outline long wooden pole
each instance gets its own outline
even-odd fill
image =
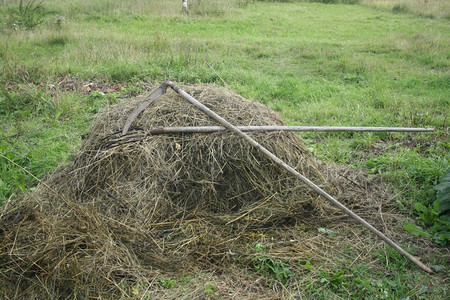
[[[184,98],[212,118],[245,140],[267,156],[281,167],[301,180],[315,191],[351,217],[356,220],[404,256],[413,262],[423,270],[429,273],[433,271],[399,246],[385,235],[359,216],[342,204],[311,181],[276,156],[256,141],[236,127],[204,105],[191,96],[171,81],[167,81],[163,84],[170,87]]]
[[[275,126],[266,125],[262,126],[234,126],[238,129],[244,132],[261,131],[284,131],[307,132],[343,132],[341,131],[350,132],[430,132],[434,131],[434,128],[415,128],[393,127],[352,127],[318,126]],[[155,127],[145,132],[146,134],[153,135],[168,133],[209,133],[230,130],[226,127],[222,126],[190,126],[186,127]]]

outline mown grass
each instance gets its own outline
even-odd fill
[[[435,198],[433,187],[450,166],[449,144],[450,46],[450,25],[445,13],[447,2],[438,0],[432,9],[412,9],[409,2],[395,11],[394,6],[401,2],[363,1],[364,5],[341,5],[314,3],[284,3],[237,1],[190,1],[190,15],[182,15],[180,1],[47,1],[43,3],[41,24],[32,30],[11,27],[7,21],[18,1],[8,1],[0,6],[1,25],[0,42],[0,152],[39,177],[65,164],[80,145],[82,135],[88,132],[91,119],[99,109],[118,100],[117,95],[93,97],[78,91],[63,90],[59,84],[66,77],[81,83],[120,83],[125,94],[133,95],[148,90],[148,86],[169,79],[179,82],[206,82],[229,86],[247,98],[259,101],[279,112],[287,123],[296,125],[390,126],[435,127],[435,133],[406,134],[368,133],[302,133],[310,150],[320,159],[355,166],[380,175],[393,184],[399,208],[415,217],[414,202],[431,206]],[[304,274],[311,281],[298,293],[312,297],[364,297],[363,291],[375,293],[375,297],[397,298],[430,295],[429,289],[413,291],[416,287],[399,288],[403,282],[417,282],[424,277],[400,260],[399,270],[392,270],[388,279],[376,280],[384,274],[363,265],[356,265],[350,269],[351,275],[333,276],[316,266],[313,275],[307,267]],[[4,202],[33,187],[37,183],[20,169],[0,158],[0,202]],[[446,288],[439,288],[437,294],[446,294]],[[435,265],[446,264],[437,257]],[[336,275],[341,270],[326,270]]]

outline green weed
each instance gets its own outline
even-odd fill
[[[177,279],[171,278],[167,279],[161,279],[159,282],[159,284],[163,287],[167,289],[172,289],[176,288],[178,284],[176,280]]]
[[[345,278],[344,273],[345,275],[345,270],[338,270],[338,271],[331,273],[327,271],[321,271],[320,274],[322,278],[320,279],[320,283],[324,285],[325,286],[329,285],[332,290],[337,290],[346,289],[346,286],[348,286],[348,282]]]
[[[280,283],[285,286],[288,285],[293,275],[289,265],[281,260],[272,258],[265,255],[266,248],[262,243],[257,243],[254,247],[254,251],[257,253],[262,254],[262,256],[251,259],[252,264],[254,269],[262,275],[269,278],[274,279]]]
[[[204,288],[204,293],[208,295],[215,295],[215,286],[212,284],[211,283],[207,284]]]
[[[32,0],[27,2],[22,0],[20,0],[18,6],[13,8],[10,8],[9,13],[9,19],[7,25],[8,28],[17,30],[23,28],[29,30],[34,29],[44,21],[44,17],[47,13],[43,6],[43,1]]]
[[[437,192],[437,196],[436,201],[438,205],[440,212],[441,213],[445,215],[450,215],[450,169],[448,169],[444,175],[440,177],[439,184],[434,187],[435,191]]]
[[[437,192],[437,196],[431,195],[436,200],[427,206],[419,202],[414,203],[415,210],[419,217],[419,222],[425,229],[413,224],[405,224],[403,228],[415,235],[431,238],[436,244],[444,246],[450,244],[450,168],[440,179],[440,183],[433,188]]]
[[[284,285],[290,284],[289,283],[293,274],[288,264],[285,263],[279,259],[275,259],[268,257],[260,257],[252,259],[252,262],[255,270],[265,276],[269,277],[269,278],[273,277],[279,282]]]

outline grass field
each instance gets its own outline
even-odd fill
[[[425,274],[388,249],[374,249],[367,261],[390,262],[387,278],[384,269],[365,263],[350,264],[343,275],[339,270],[329,270],[319,265],[307,265],[301,287],[284,287],[278,295],[294,298],[364,298],[368,295],[382,299],[444,299],[448,292],[450,223],[434,204],[438,195],[434,188],[450,167],[449,113],[450,109],[450,14],[448,1],[394,1],[366,0],[354,5],[293,2],[226,1],[204,0],[190,1],[190,15],[181,14],[181,1],[99,1],[56,1],[32,2],[28,9],[19,8],[19,1],[7,0],[0,4],[0,153],[40,178],[68,163],[81,143],[81,137],[88,133],[91,120],[105,106],[148,91],[157,84],[167,79],[180,83],[204,82],[227,86],[249,99],[259,101],[278,112],[289,125],[395,126],[400,127],[434,127],[434,133],[405,134],[401,133],[305,133],[301,134],[311,152],[321,160],[354,166],[380,176],[390,183],[399,210],[424,230],[437,244],[424,260],[440,271],[432,275]],[[200,289],[206,298],[223,298],[210,274],[206,272],[165,278],[157,285],[169,295]],[[35,179],[0,157],[0,203],[11,201],[36,185]],[[87,93],[83,86],[90,83],[101,88],[98,92]],[[109,88],[113,92],[101,94]]]

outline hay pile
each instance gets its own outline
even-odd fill
[[[120,132],[129,114],[143,98],[138,98],[106,108],[97,118],[88,137],[71,165],[46,179],[46,183],[52,190],[42,185],[34,192],[10,204],[2,213],[0,232],[1,242],[0,269],[2,285],[8,295],[45,295],[67,298],[105,297],[111,299],[131,292],[127,288],[139,282],[151,282],[163,274],[169,274],[201,268],[222,270],[235,263],[237,255],[244,266],[250,254],[248,247],[263,232],[274,232],[274,228],[294,226],[300,224],[322,224],[326,213],[336,221],[338,213],[301,182],[281,169],[234,134],[226,132],[207,134],[171,134],[152,136],[133,142],[133,135],[158,126],[192,126],[217,125],[214,121],[169,89],[167,93],[146,109],[134,122],[128,137],[120,137]],[[312,156],[308,152],[299,136],[293,133],[261,132],[249,134],[276,155],[340,199],[360,203],[364,200],[366,208],[377,205],[389,197],[366,190],[378,190],[372,179],[361,176],[346,181],[338,176],[339,172],[321,172]],[[235,125],[284,125],[278,116],[260,104],[249,101],[226,89],[205,85],[183,86],[190,94]],[[317,240],[302,241],[300,235],[292,236],[292,230],[286,230],[278,247],[279,252],[296,259],[324,252],[313,248]],[[330,178],[333,186],[327,186],[323,174]],[[352,195],[339,195],[356,189]],[[365,185],[366,192],[358,188]]]
[[[139,104],[136,100],[110,108],[99,117],[82,149],[82,154],[76,159],[74,171],[70,175],[74,188],[71,192],[84,200],[101,199],[106,207],[118,206],[116,199],[134,199],[128,204],[140,212],[152,210],[150,222],[164,220],[176,213],[178,218],[186,212],[205,212],[227,215],[245,211],[267,197],[275,197],[266,213],[252,213],[258,223],[277,220],[298,212],[302,205],[312,206],[312,195],[306,187],[297,183],[255,149],[231,133],[167,135],[152,136],[139,143],[129,143],[128,139],[118,138],[129,112]],[[240,125],[246,124],[282,125],[282,121],[272,112],[260,104],[249,101],[224,89],[205,86],[186,88],[188,92],[234,124]],[[156,101],[156,106],[151,106],[132,124],[135,128],[148,129],[160,126],[197,126],[218,125],[213,120],[171,90]],[[302,141],[296,134],[264,133],[259,132],[252,135],[275,153],[312,179],[320,183],[322,179]]]

